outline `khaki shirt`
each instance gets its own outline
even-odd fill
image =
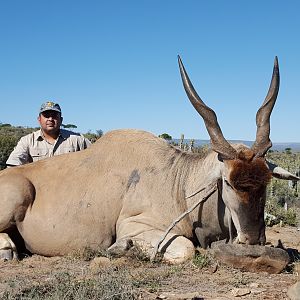
[[[50,157],[66,153],[78,151],[88,148],[92,143],[82,135],[68,130],[60,129],[60,133],[59,136],[54,144],[47,142],[43,135],[41,128],[40,130],[36,131],[21,138],[16,146],[10,155],[6,163],[10,165],[20,165],[41,160]]]

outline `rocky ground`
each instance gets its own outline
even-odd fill
[[[289,299],[287,295],[288,288],[300,280],[300,263],[299,258],[295,257],[295,262],[289,264],[287,268],[279,274],[269,274],[265,272],[244,272],[238,269],[227,266],[203,253],[197,259],[178,266],[173,266],[165,264],[147,262],[139,255],[139,259],[130,257],[109,259],[105,258],[91,259],[86,256],[75,255],[63,258],[59,257],[47,258],[35,255],[25,258],[20,261],[0,262],[0,299],[7,299],[220,299]],[[300,252],[300,232],[294,227],[273,227],[267,229],[267,241],[269,245],[277,246],[279,244],[295,255]]]

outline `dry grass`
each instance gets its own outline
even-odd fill
[[[57,273],[47,282],[42,282],[25,287],[19,286],[18,288],[12,281],[11,286],[15,285],[15,289],[5,291],[0,299],[14,300],[29,299],[51,299],[55,300],[68,299],[80,300],[89,299],[137,299],[138,297],[138,291],[136,290],[128,272],[123,268],[117,270],[113,268],[107,268],[91,278],[88,277],[79,279],[76,275],[68,272],[63,272]]]
[[[249,273],[218,264],[203,251],[199,252],[193,260],[180,265],[170,265],[159,262],[152,263],[141,249],[133,247],[126,257],[116,258],[110,257],[104,250],[94,251],[90,249],[84,249],[66,257],[56,257],[48,258],[35,255],[26,258],[18,262],[0,262],[0,299],[12,300],[47,299],[69,299],[73,300],[94,299],[157,299],[164,294],[187,295],[195,294],[204,299],[232,296],[231,291],[237,288],[248,288],[257,294],[244,295],[242,299],[278,299],[282,300],[287,299],[286,292],[287,288],[297,281],[299,277],[299,262],[296,257],[289,270],[279,274]],[[277,227],[272,230],[272,239],[273,243],[280,239],[286,247],[300,250],[297,228],[285,228]],[[108,265],[92,267],[95,257],[104,255],[109,258]],[[189,295],[185,299],[193,299]]]

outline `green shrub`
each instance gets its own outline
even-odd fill
[[[18,141],[16,137],[12,136],[4,136],[0,135],[0,161],[1,163],[0,168],[2,169],[5,167],[1,164],[6,162],[10,154],[14,148]]]
[[[266,212],[275,217],[277,219],[272,220],[272,223],[269,225],[274,225],[279,223],[282,222],[284,226],[285,225],[293,226],[297,226],[297,210],[294,208],[288,208],[287,210],[278,204],[276,198],[269,198],[266,204]]]
[[[209,255],[207,254],[202,254],[198,252],[197,251],[193,259],[193,264],[197,267],[202,269],[203,268],[208,267],[211,263],[211,259]]]

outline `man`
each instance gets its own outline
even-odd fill
[[[50,157],[66,153],[78,151],[88,148],[91,144],[90,141],[80,134],[65,130],[60,128],[63,119],[61,113],[61,109],[59,104],[50,101],[45,103],[41,106],[38,118],[37,118],[40,125],[40,130],[36,131],[21,138],[17,145],[10,155],[6,163],[9,166],[15,166],[37,161]]]

